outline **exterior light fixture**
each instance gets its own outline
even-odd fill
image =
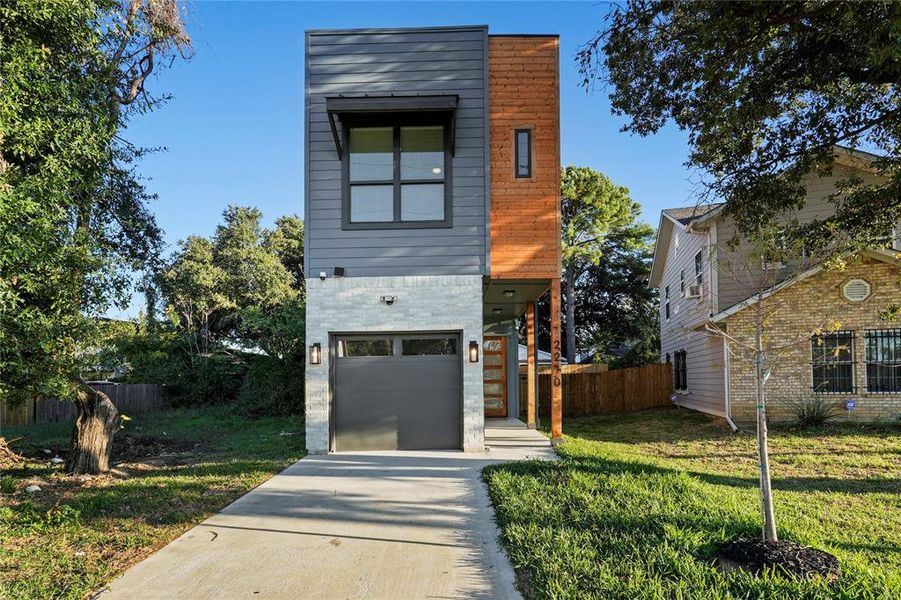
[[[503,312],[501,308],[495,308],[494,307],[493,312],[495,315],[499,315]]]
[[[314,343],[309,348],[309,358],[310,364],[316,365],[321,364],[321,343]]]
[[[436,175],[437,175],[441,174],[442,170],[440,167],[435,167],[432,169],[432,173]]]
[[[515,294],[515,290],[504,290],[503,293],[504,297],[509,298],[513,298]]]
[[[473,340],[469,342],[469,362],[473,363],[477,363],[479,360],[479,344],[477,341]]]

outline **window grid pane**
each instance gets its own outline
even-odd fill
[[[376,127],[358,128],[350,128],[350,166],[349,173],[350,181],[393,181],[393,166],[394,156],[393,127]]]
[[[896,393],[901,392],[901,329],[889,329],[885,330],[870,330],[865,332],[866,342],[866,359],[867,391],[875,393]]]
[[[444,219],[445,213],[444,183],[436,184],[402,184],[401,189],[401,221],[440,221]]]
[[[350,222],[391,222],[394,218],[394,196],[393,185],[351,185],[350,190]]]
[[[429,180],[444,181],[444,128],[440,126],[428,126],[424,127],[400,127],[400,154],[401,180]]]

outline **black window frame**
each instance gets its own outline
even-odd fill
[[[684,269],[683,269],[681,270],[680,271],[680,293],[684,298],[685,290],[685,286]]]
[[[812,336],[810,341],[811,355],[811,387],[814,393],[826,395],[855,393],[855,336],[854,331],[836,331],[825,334]],[[831,353],[841,346],[847,346],[848,360],[840,360]]]
[[[532,128],[515,128],[513,137],[514,151],[514,176],[518,179],[524,179],[531,178],[533,173],[533,147],[532,142],[533,132]],[[528,170],[527,174],[520,174],[519,168],[520,162],[520,158],[518,138],[520,133],[527,133],[527,166]]]
[[[864,331],[866,380],[867,392],[875,394],[896,394],[901,393],[901,328],[888,328],[886,329],[873,329]],[[879,359],[879,352],[890,346],[894,346],[893,352],[897,358],[886,361]]]
[[[390,114],[359,116],[345,119],[342,124],[342,144],[347,149],[342,158],[342,207],[341,212],[342,230],[375,230],[406,229],[453,228],[452,185],[453,180],[451,142],[451,120],[445,116],[424,114],[420,115],[408,115]],[[356,185],[388,185],[388,180],[372,181],[350,182],[350,129],[365,127],[393,127],[393,177],[390,183],[393,185],[393,221],[368,221],[354,222],[350,220],[351,202],[351,186]],[[436,179],[422,180],[405,180],[401,178],[400,151],[400,128],[408,126],[443,126],[444,160],[443,182]],[[432,184],[444,183],[444,218],[440,220],[412,221],[401,220],[401,191],[403,185]]]

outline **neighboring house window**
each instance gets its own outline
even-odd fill
[[[428,125],[347,127],[349,155],[345,163],[345,199],[343,220],[345,228],[394,228],[399,227],[450,226],[450,179],[447,172],[450,162],[446,150],[446,129],[444,125]]]
[[[683,297],[685,293],[685,283],[684,270],[680,270],[680,293]]]
[[[514,131],[515,145],[515,176],[518,178],[528,178],[532,177],[532,129],[517,129]]]
[[[876,330],[869,330],[865,332],[866,348],[866,359],[867,391],[875,393],[901,393],[901,328],[898,329]]]
[[[695,256],[695,273],[696,285],[702,285],[703,281],[703,270],[702,251],[698,251],[698,252]]]
[[[669,286],[665,286],[665,318],[668,320],[670,317],[670,295]]]
[[[815,336],[811,339],[812,382],[814,393],[841,393],[852,392],[854,388],[853,341],[853,332],[837,332],[825,335]]]
[[[683,391],[687,389],[687,354],[685,350],[674,352],[674,360],[673,364],[674,374],[674,387],[676,390]]]

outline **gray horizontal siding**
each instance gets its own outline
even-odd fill
[[[350,276],[442,275],[482,274],[486,273],[486,176],[487,172],[486,135],[486,65],[487,29],[483,27],[372,31],[308,31],[306,41],[306,191],[305,206],[306,232],[306,272],[316,274],[342,265]],[[452,172],[452,227],[436,229],[342,230],[342,171],[327,118],[325,97],[337,95],[386,95],[457,94],[459,99],[455,136],[456,146]]]

